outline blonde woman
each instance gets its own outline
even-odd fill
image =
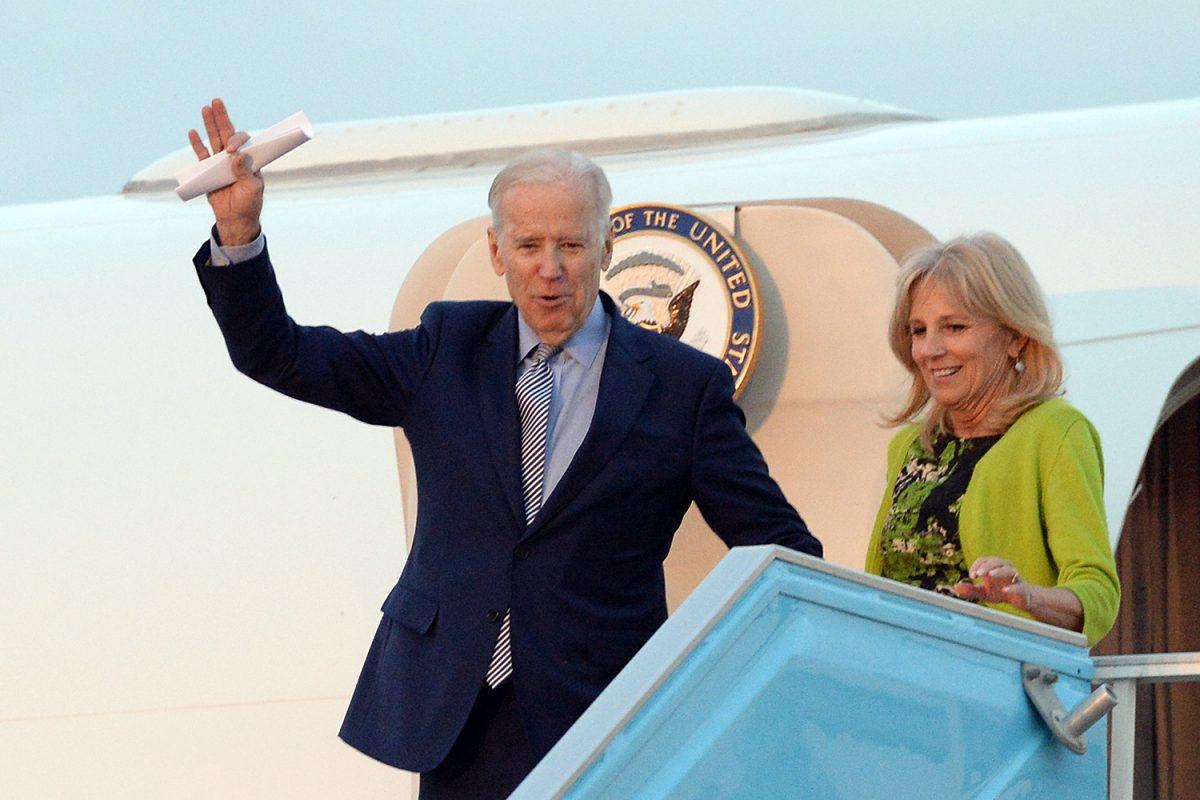
[[[908,257],[900,274],[890,329],[891,349],[913,377],[906,405],[889,421],[902,426],[888,446],[888,484],[868,550],[866,571],[1084,633],[1091,647],[1108,632],[1117,614],[1120,592],[1103,508],[1103,466],[1098,434],[1087,419],[1060,397],[1063,369],[1053,338],[1044,298],[1028,265],[1009,242],[986,232],[925,248]]]

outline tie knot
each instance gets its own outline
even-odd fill
[[[563,349],[560,345],[552,345],[541,342],[536,349],[533,355],[532,364],[536,365],[547,361]]]

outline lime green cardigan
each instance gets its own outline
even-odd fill
[[[982,458],[971,476],[960,510],[959,534],[965,560],[968,566],[981,556],[997,556],[1011,560],[1021,576],[1031,583],[1070,589],[1080,600],[1084,614],[1083,631],[1091,647],[1104,637],[1113,624],[1119,607],[1120,589],[1107,529],[1103,501],[1103,466],[1098,433],[1082,413],[1057,397],[1026,411]],[[919,437],[920,428],[909,425],[898,431],[888,447],[888,481],[867,552],[866,572],[881,575],[880,537],[891,504],[892,488],[912,443]],[[1020,616],[1031,616],[1008,604],[987,604],[993,607]]]

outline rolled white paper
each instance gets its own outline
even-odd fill
[[[237,152],[250,156],[251,168],[256,171],[314,137],[312,126],[304,111],[300,111],[251,137]],[[236,181],[232,170],[231,155],[224,150],[209,158],[199,161],[176,174],[177,186],[176,193],[182,200],[186,201],[228,185]]]

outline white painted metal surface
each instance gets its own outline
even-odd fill
[[[401,568],[405,550],[390,433],[273,396],[233,373],[188,262],[211,222],[201,201],[184,205],[167,193],[150,192],[0,209],[0,309],[7,331],[0,343],[1,384],[0,577],[0,793],[9,796],[327,796],[325,778],[333,775],[355,796],[396,796],[406,783],[341,745],[333,736],[386,593]],[[684,143],[676,149],[603,154],[619,203],[654,200],[697,206],[798,197],[851,197],[893,207],[941,237],[985,227],[1005,234],[1025,253],[1048,291],[1067,359],[1069,397],[1096,422],[1105,443],[1109,523],[1117,532],[1160,408],[1173,379],[1200,354],[1200,232],[1192,203],[1200,175],[1200,100],[1117,109],[955,122],[894,122],[863,128]],[[331,175],[269,185],[264,223],[291,312],[301,321],[382,330],[406,269],[439,233],[482,212],[493,166],[463,164],[402,173]],[[883,453],[862,455],[863,465],[882,467]]]
[[[889,122],[925,119],[918,114],[878,103],[828,93],[771,87],[743,87],[644,94],[454,113],[351,122],[318,126],[318,139],[285,163],[263,170],[278,179],[307,181],[365,174],[401,178],[426,170],[502,164],[517,152],[536,146],[555,145],[600,154],[661,151],[683,147],[744,142],[766,137],[836,131]],[[177,171],[195,160],[190,147],[184,147],[138,172],[125,187],[127,194],[161,190]]]
[[[1094,659],[1096,671],[1094,680],[1098,683],[1110,682],[1117,699],[1117,705],[1110,717],[1109,800],[1132,800],[1134,789],[1134,771],[1136,740],[1135,733],[1137,686],[1143,684],[1192,681],[1200,681],[1200,652],[1186,653],[1144,654],[1098,657]]]

